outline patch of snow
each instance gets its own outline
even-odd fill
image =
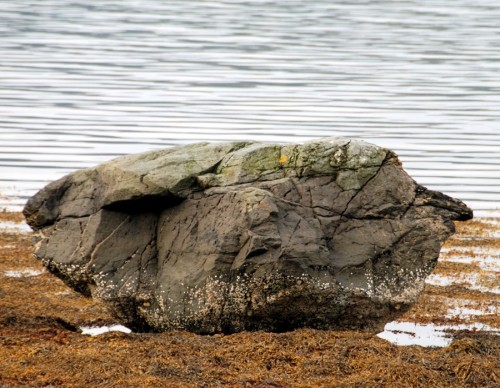
[[[477,274],[471,273],[473,274],[458,275],[460,276],[454,277],[435,274],[432,274],[428,276],[425,282],[430,285],[444,287],[454,285],[460,285],[468,289],[483,292],[487,292],[496,294],[500,294],[500,286],[494,287],[487,287],[481,284],[482,280]],[[493,284],[497,277],[496,274],[490,274],[488,275],[483,275],[483,279],[486,277],[491,278]]]
[[[448,262],[453,262],[467,264],[475,264],[479,266],[482,270],[487,271],[496,272],[500,272],[500,257],[490,257],[492,256],[484,257],[458,256],[453,256],[451,257],[441,258],[441,261]]]
[[[446,331],[475,330],[489,331],[500,336],[500,329],[496,329],[484,324],[476,323],[470,324],[448,325],[421,324],[409,322],[389,322],[385,327],[383,332],[377,334],[378,337],[386,340],[396,345],[403,346],[417,345],[425,347],[444,347],[451,344],[452,339]]]
[[[17,278],[26,277],[38,276],[45,273],[45,271],[41,270],[27,269],[23,269],[25,270],[18,270],[20,271],[12,270],[6,271],[3,276],[9,277],[13,277]]]
[[[500,218],[483,218],[479,220],[482,222],[494,226],[500,226]]]
[[[500,209],[496,209],[498,210],[475,210],[474,213],[474,218],[480,218],[478,219],[487,218],[500,218]]]
[[[0,230],[5,230],[10,232],[21,233],[27,233],[31,232],[31,228],[24,222],[0,221]]]
[[[7,212],[20,212],[23,210],[24,206],[24,202],[22,203],[16,204],[10,201],[7,204],[5,197],[0,197],[0,211]]]
[[[452,339],[436,326],[432,324],[425,325],[408,322],[389,322],[385,327],[383,332],[377,334],[378,337],[386,340],[396,345],[404,346],[415,345],[426,347],[444,347],[449,345],[452,341]]]
[[[435,274],[431,274],[426,278],[425,283],[431,285],[444,287],[457,284],[463,283],[458,279],[454,277],[446,276]]]
[[[131,333],[130,329],[124,326],[120,325],[111,325],[113,326],[91,327],[80,327],[81,333],[85,335],[97,336],[98,335],[113,331],[119,331],[125,333]]]

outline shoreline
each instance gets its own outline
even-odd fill
[[[93,336],[81,334],[82,328],[109,327],[117,323],[100,303],[83,297],[71,290],[51,274],[33,257],[29,230],[24,226],[21,212],[0,212],[0,359],[4,360],[0,366],[0,384],[11,386],[63,385],[68,386],[227,386],[286,387],[348,385],[354,384],[390,386],[492,386],[500,382],[498,367],[500,360],[500,309],[498,281],[500,277],[500,220],[494,217],[479,218],[457,225],[457,232],[444,246],[439,261],[418,302],[396,322],[387,325],[383,337],[402,344],[436,345],[441,347],[398,346],[376,335],[350,331],[328,331],[301,329],[285,333],[248,332],[229,335],[202,336],[181,331],[155,334],[103,330],[103,334]]]

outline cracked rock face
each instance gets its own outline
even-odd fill
[[[391,151],[360,141],[343,138],[329,138],[303,144],[286,145],[246,142],[215,144],[202,143],[121,157],[93,168],[78,171],[48,185],[29,200],[24,210],[25,217],[35,233],[36,255],[49,270],[79,292],[103,300],[123,323],[138,331],[157,331],[185,329],[200,333],[233,332],[248,330],[282,331],[304,326],[320,328],[358,329],[377,331],[410,307],[424,288],[424,281],[436,264],[441,246],[454,231],[453,220],[463,221],[472,218],[472,211],[460,201],[418,185],[403,169],[396,155]]]

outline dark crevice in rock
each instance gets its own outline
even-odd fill
[[[132,214],[137,214],[155,212],[160,212],[164,209],[176,206],[181,203],[184,199],[175,195],[168,193],[170,194],[154,195],[147,195],[136,198],[131,198],[126,200],[118,201],[112,203],[103,207],[103,209]]]

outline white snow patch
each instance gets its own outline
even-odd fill
[[[500,254],[499,257],[482,257],[460,256],[456,256],[441,258],[441,261],[446,262],[453,262],[467,264],[475,264],[479,266],[482,270],[487,271],[496,272],[500,272]]]
[[[91,327],[80,327],[81,333],[85,335],[97,336],[98,335],[113,331],[119,331],[125,333],[131,333],[130,329],[124,326],[120,325],[111,325],[113,326]]]
[[[24,222],[3,221],[0,221],[0,230],[3,230],[11,232],[20,233],[27,233],[31,232],[31,228]]]
[[[459,279],[455,277],[446,276],[435,274],[431,274],[426,278],[425,283],[431,285],[444,287],[452,285],[459,284],[464,283],[460,281],[459,280]]]
[[[490,288],[485,286],[481,285],[481,280],[478,274],[473,273],[469,274],[459,275],[455,277],[440,275],[436,274],[432,274],[428,276],[425,282],[430,285],[444,287],[454,285],[461,285],[466,288],[472,290],[483,292],[487,292],[496,294],[500,294],[500,286]],[[494,280],[498,279],[496,274],[489,274],[487,275],[483,275],[483,278],[488,277]]]
[[[8,199],[4,197],[0,197],[0,211],[5,212],[20,212],[22,211],[24,206],[24,202],[19,204],[17,204],[7,203],[3,201],[9,200]]]
[[[493,226],[500,226],[500,218],[481,218],[478,220],[484,223],[489,224]]]
[[[5,271],[4,276],[9,277],[13,277],[17,278],[26,277],[38,276],[45,273],[45,271],[43,270],[25,269],[17,271],[13,270]]]
[[[389,322],[385,327],[383,332],[377,334],[378,337],[386,340],[396,345],[404,346],[415,345],[426,347],[444,347],[451,344],[452,339],[446,331],[470,330],[473,331],[478,330],[489,331],[500,336],[500,329],[496,329],[484,324],[476,323],[470,324],[448,325],[421,324],[409,322]]]
[[[487,218],[500,218],[500,209],[495,209],[497,210],[475,210],[474,213],[474,218],[480,218],[478,219]]]

